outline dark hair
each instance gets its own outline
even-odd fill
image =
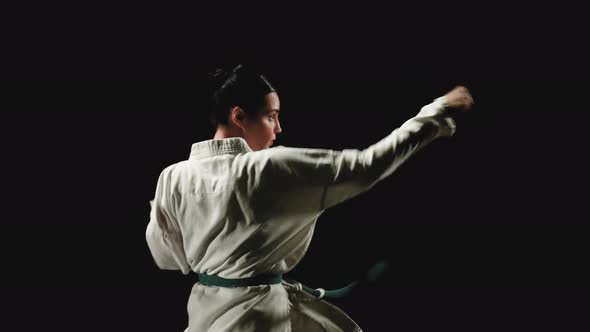
[[[209,75],[214,82],[215,89],[212,95],[210,120],[215,127],[219,124],[228,125],[229,112],[233,107],[238,106],[243,109],[247,116],[254,117],[260,108],[264,106],[265,96],[269,93],[276,91],[263,74],[252,68],[247,68],[240,64],[235,67],[229,72],[219,69]]]

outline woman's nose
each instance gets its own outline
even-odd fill
[[[275,133],[278,134],[282,132],[282,128],[281,127],[280,122],[277,118],[277,126],[275,128]]]

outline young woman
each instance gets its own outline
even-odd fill
[[[419,113],[383,139],[364,150],[346,150],[342,151],[280,147],[270,147],[281,132],[279,95],[263,75],[238,66],[224,76],[221,84],[214,94],[212,119],[217,129],[213,139],[193,144],[188,160],[170,166],[164,169],[159,177],[146,234],[148,245],[156,263],[161,269],[179,270],[186,274],[193,270],[200,278],[193,288],[188,303],[189,326],[186,331],[361,331],[354,321],[338,308],[322,299],[326,291],[304,289],[301,284],[284,281],[281,276],[294,268],[304,255],[310,243],[318,217],[327,209],[368,190],[378,182],[389,175],[414,153],[434,139],[453,135],[456,127],[447,109],[470,109],[474,102],[466,88],[458,87],[421,109]]]

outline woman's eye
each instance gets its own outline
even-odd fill
[[[269,118],[270,122],[271,121],[274,119],[274,115],[270,115]]]

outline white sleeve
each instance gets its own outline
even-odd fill
[[[191,269],[187,261],[182,240],[182,236],[178,225],[172,212],[174,207],[169,203],[172,201],[170,186],[170,174],[169,169],[165,169],[160,175],[157,186],[154,200],[149,202],[151,206],[150,219],[146,231],[146,238],[148,246],[156,264],[160,269],[167,270],[181,270],[183,274],[188,274]]]
[[[283,194],[287,196],[285,200],[291,207],[290,211],[303,211],[308,212],[321,211],[340,203],[370,189],[375,184],[391,174],[405,161],[423,147],[438,137],[452,136],[455,131],[455,122],[445,114],[446,98],[442,97],[423,107],[418,114],[378,142],[363,150],[350,149],[341,151],[314,149],[278,148],[272,154],[270,160],[273,165],[275,181]]]
[[[437,98],[433,103],[423,107],[416,116],[408,120],[401,126],[380,141],[363,150],[351,150],[337,151],[333,152],[334,164],[334,178],[331,184],[327,187],[323,207],[328,208],[368,190],[380,181],[390,175],[411,156],[436,138],[451,136],[455,134],[455,123],[451,117],[445,115],[446,97]]]

